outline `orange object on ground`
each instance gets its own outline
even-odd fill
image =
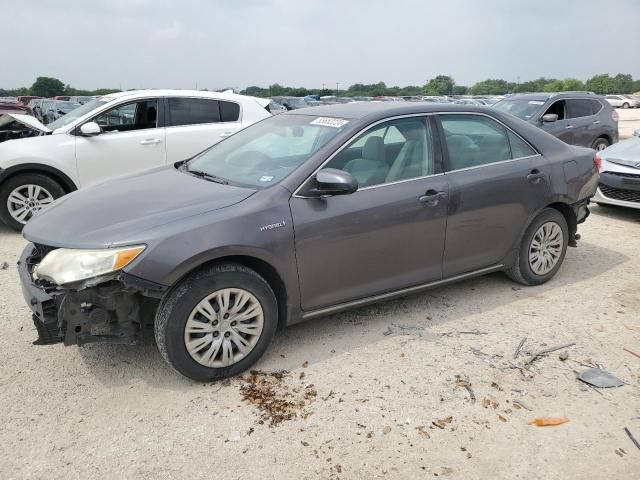
[[[565,417],[538,417],[528,422],[529,425],[542,426],[555,426],[563,424],[569,422],[569,419]]]

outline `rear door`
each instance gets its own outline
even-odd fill
[[[425,117],[412,117],[387,121],[369,128],[323,166],[348,171],[358,179],[360,187],[354,194],[321,198],[306,198],[294,195],[290,202],[293,219],[302,308],[307,311],[351,301],[440,279],[447,209],[447,185],[440,169],[440,151],[434,139],[435,123]],[[386,152],[395,152],[395,147],[385,149],[385,138],[394,143],[402,143],[400,150],[388,157]],[[353,150],[361,153],[354,159]]]
[[[111,178],[164,165],[166,161],[164,129],[158,126],[158,118],[159,98],[148,98],[121,104],[99,114],[90,120],[99,124],[103,132],[99,135],[88,137],[77,135],[75,141],[78,176],[82,187]]]
[[[223,139],[241,128],[241,112],[240,105],[235,102],[207,98],[187,97],[167,97],[166,131],[167,153],[168,162],[180,161],[191,157]]]
[[[600,121],[595,117],[591,99],[565,99],[567,120],[570,122],[572,133],[572,144],[587,147],[591,147],[594,141],[598,136],[599,127]]]
[[[449,277],[497,265],[517,248],[520,235],[531,214],[548,203],[550,196],[550,168],[545,159],[520,137],[489,116],[478,114],[449,114],[441,113],[439,117],[445,152],[445,176],[448,181],[449,204],[443,267],[443,277]]]

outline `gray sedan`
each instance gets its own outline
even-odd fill
[[[146,328],[153,328],[159,350],[170,366],[192,379],[209,381],[240,373],[256,362],[266,350],[278,327],[501,270],[521,285],[537,285],[549,281],[561,266],[568,246],[576,246],[578,224],[584,221],[599,179],[592,150],[568,145],[532,125],[491,108],[404,102],[387,102],[324,106],[291,111],[267,119],[237,133],[191,159],[149,172],[110,181],[66,196],[32,218],[22,232],[29,241],[19,263],[25,301],[32,310],[40,344],[80,345],[90,342],[135,343]]]

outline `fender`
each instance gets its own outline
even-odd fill
[[[6,169],[0,169],[0,185],[9,178],[17,174],[24,173],[43,173],[47,174],[60,182],[66,193],[70,193],[78,189],[76,185],[70,177],[58,169],[45,164],[35,163],[26,163],[13,166]]]

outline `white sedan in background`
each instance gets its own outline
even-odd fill
[[[640,209],[640,130],[635,130],[633,138],[615,144],[601,151],[597,155],[600,159],[600,179],[598,189],[592,201],[602,205],[613,205]]]
[[[32,116],[12,114],[13,118],[35,133],[33,137],[10,140],[0,143],[0,220],[18,230],[38,211],[69,192],[115,177],[168,164],[187,159],[235,132],[271,115],[267,109],[268,100],[228,93],[178,90],[142,90],[105,95],[85,104],[46,126]]]
[[[610,105],[615,108],[637,108],[640,106],[640,102],[634,99],[627,96],[621,95],[605,95],[605,98]]]

